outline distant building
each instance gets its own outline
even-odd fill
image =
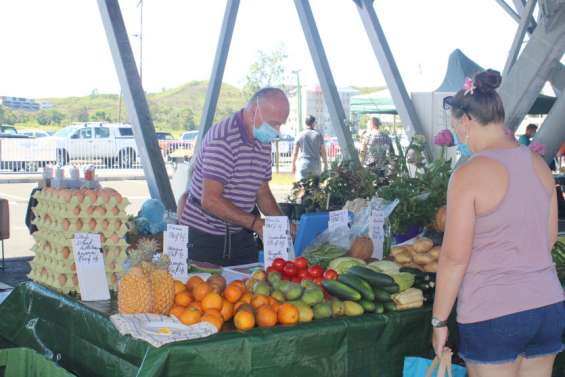
[[[40,110],[52,108],[53,106],[52,104],[44,102],[41,103],[37,102],[33,99],[18,97],[0,96],[0,104],[14,109],[18,109],[26,111],[30,111],[34,112]]]
[[[304,127],[304,121],[308,115],[313,115],[317,121],[317,129],[321,131],[324,135],[331,136],[335,136],[335,134],[331,121],[329,112],[320,86],[313,87],[301,87],[301,119],[299,120],[299,111],[297,91],[289,93],[290,111],[285,129],[291,134],[297,134],[300,129],[298,125],[303,129]],[[359,91],[350,87],[338,88],[338,92],[347,120],[350,116],[350,100],[352,96],[359,94]]]

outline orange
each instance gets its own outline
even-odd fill
[[[173,315],[179,319],[184,311],[186,310],[186,308],[182,306],[174,305],[171,309],[169,313],[171,315]]]
[[[227,287],[226,288],[223,293],[225,299],[231,303],[235,303],[240,299],[243,294],[243,291],[236,285],[231,285]]]
[[[194,287],[204,282],[203,279],[196,275],[194,275],[187,280],[186,286],[189,291],[192,291]]]
[[[200,322],[201,318],[201,312],[198,310],[194,308],[188,308],[181,314],[180,319],[181,322],[186,325],[191,325]]]
[[[200,302],[191,302],[188,306],[188,308],[194,308],[200,311],[201,312],[203,312],[203,310],[202,306]]]
[[[225,322],[229,320],[233,317],[234,311],[234,304],[226,300],[223,300],[222,308],[221,308],[220,312]]]
[[[268,297],[264,295],[257,295],[253,297],[251,301],[251,305],[256,309],[264,305],[268,305],[269,303]]]
[[[259,327],[274,327],[277,322],[277,313],[268,305],[263,305],[257,309],[257,313],[256,317],[257,323]]]
[[[240,301],[242,301],[246,303],[251,304],[251,302],[253,297],[251,293],[247,292],[243,294],[243,295],[240,299]]]
[[[209,314],[204,314],[201,319],[201,321],[206,322],[208,322],[212,324],[216,327],[218,331],[220,331],[223,325],[224,321],[222,317],[221,316],[219,317],[215,315]]]
[[[245,292],[246,290],[244,283],[240,280],[234,280],[228,285],[232,286],[236,286],[239,287],[242,292]]]
[[[240,310],[235,314],[234,319],[234,324],[237,329],[244,331],[252,329],[255,325],[255,319],[254,314],[250,312],[245,310]]]
[[[277,300],[274,300],[274,301],[270,303],[271,308],[277,313],[278,313],[278,311],[281,305]]]
[[[215,316],[223,319],[222,315],[220,311],[216,309],[208,309],[204,311],[204,314],[207,315]]]
[[[180,281],[176,280],[174,281],[175,287],[175,294],[177,294],[179,293],[187,290],[186,286]]]
[[[187,307],[192,301],[192,300],[188,292],[186,291],[182,292],[181,292],[175,295],[175,304],[180,306]]]
[[[201,303],[202,307],[205,311],[208,309],[215,309],[220,310],[222,307],[223,302],[222,298],[218,293],[214,292],[210,292],[202,299]]]
[[[193,288],[193,295],[195,300],[201,302],[204,298],[211,290],[210,285],[204,282],[200,284]]]
[[[280,305],[278,312],[278,320],[280,324],[287,325],[293,325],[297,323],[299,318],[299,313],[297,308],[293,305],[288,303],[283,303],[285,304]]]

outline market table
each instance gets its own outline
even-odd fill
[[[316,321],[292,327],[278,327],[271,329],[254,329],[248,332],[228,331],[201,339],[175,343],[156,348],[143,341],[120,335],[108,317],[115,312],[114,302],[99,304],[83,303],[69,296],[59,294],[39,284],[28,282],[18,286],[0,306],[0,338],[5,343],[32,348],[80,376],[228,376],[362,376],[401,377],[404,357],[417,355],[430,357],[431,307],[385,315],[372,315]]]

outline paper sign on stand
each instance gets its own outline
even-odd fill
[[[384,250],[383,252],[385,235],[384,232],[385,216],[385,212],[381,209],[371,209],[371,217],[369,225],[369,235],[373,242],[373,253],[372,257],[380,260],[383,258]]]
[[[328,229],[331,232],[343,227],[347,227],[349,222],[348,210],[339,210],[337,211],[333,211],[329,212]]]
[[[265,218],[265,224],[263,230],[264,258],[264,266],[271,266],[273,262],[276,258],[282,258],[285,260],[290,260],[290,251],[292,244],[290,237],[290,227],[288,219],[286,216],[273,216]]]
[[[89,301],[110,300],[110,295],[107,280],[103,256],[101,249],[101,242],[99,234],[83,233],[76,233],[73,242],[73,251],[80,289],[81,301]]]
[[[164,254],[169,256],[171,261],[169,268],[169,271],[174,278],[181,281],[186,281],[188,278],[188,266],[187,262],[188,258],[188,227],[183,225],[168,224],[167,229],[164,233]]]

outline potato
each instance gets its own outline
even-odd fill
[[[424,271],[427,272],[437,272],[438,263],[434,261],[434,262],[427,264],[424,267]]]
[[[395,246],[397,247],[392,247],[390,251],[390,255],[395,256],[405,251],[406,251],[406,247],[402,246]]]
[[[422,237],[415,241],[413,245],[412,246],[416,251],[420,253],[424,253],[430,250],[433,246],[433,241],[427,238]]]
[[[408,263],[412,262],[412,257],[409,251],[403,251],[395,256],[395,261],[400,264]]]
[[[439,246],[435,246],[437,247],[433,247],[428,253],[430,255],[436,260],[439,258],[440,250],[441,252],[441,247]]]
[[[426,265],[430,263],[434,262],[434,258],[429,254],[428,253],[424,253],[422,254],[417,254],[413,257],[414,263],[421,265]]]

